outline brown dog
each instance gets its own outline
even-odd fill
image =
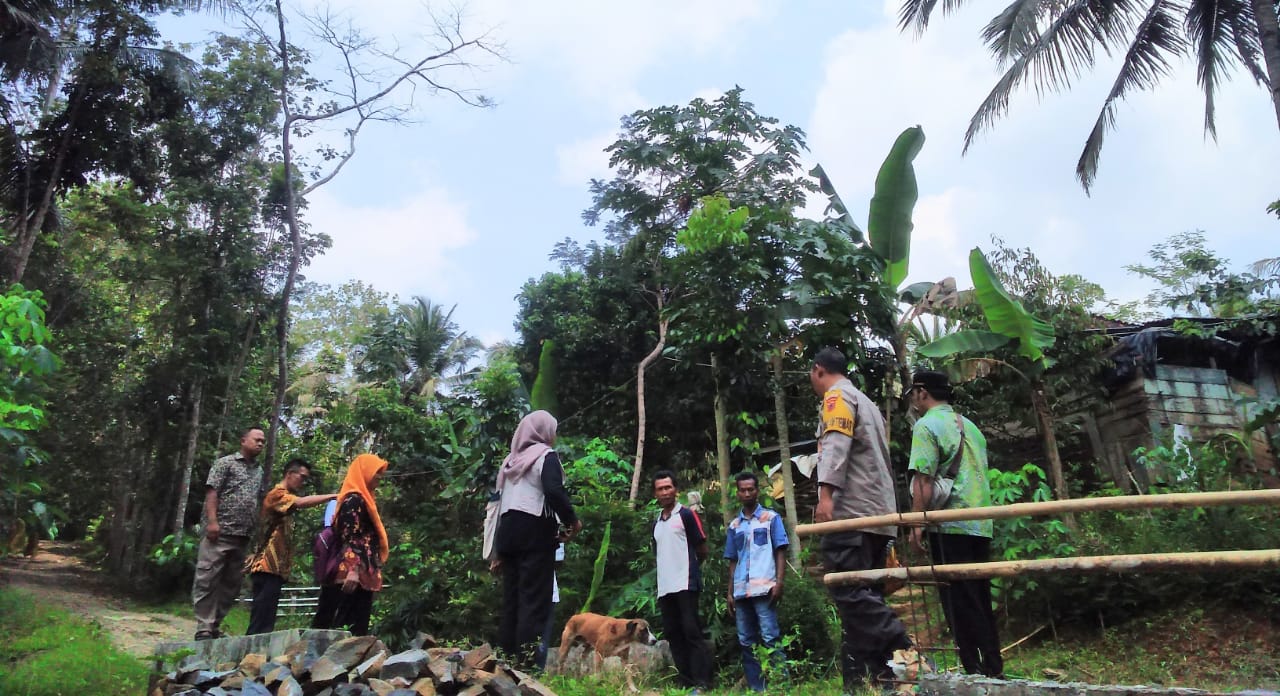
[[[628,651],[631,646],[637,643],[651,645],[657,643],[649,628],[647,621],[640,619],[626,619],[610,617],[592,613],[579,613],[569,619],[562,634],[559,650],[560,664],[563,664],[569,650],[575,642],[580,640],[594,648],[597,662],[612,656],[621,656]]]

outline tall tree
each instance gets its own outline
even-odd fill
[[[56,206],[60,196],[102,173],[125,177],[142,187],[150,185],[154,144],[150,129],[171,117],[191,81],[194,64],[180,53],[157,45],[160,39],[149,17],[166,10],[196,10],[217,4],[195,0],[164,0],[148,3],[110,0],[80,3],[60,3],[41,0],[11,0],[0,4],[0,75],[5,78],[0,89],[0,206],[5,228],[5,275],[9,282],[21,282],[38,239],[59,227]]]
[[[277,436],[282,423],[289,382],[288,334],[291,302],[299,268],[304,262],[304,228],[301,212],[306,195],[333,180],[355,155],[359,133],[370,123],[405,123],[411,108],[397,98],[419,87],[432,94],[444,93],[474,107],[490,107],[493,102],[468,87],[449,83],[458,69],[472,68],[481,57],[501,57],[488,35],[464,30],[460,11],[444,17],[433,17],[434,27],[427,46],[418,57],[405,59],[397,51],[384,49],[349,24],[327,12],[302,17],[313,30],[313,38],[340,58],[341,78],[333,83],[304,78],[299,69],[312,56],[289,39],[288,21],[282,0],[239,6],[252,34],[264,45],[272,47],[280,71],[276,86],[282,117],[278,130],[280,147],[282,219],[288,237],[287,268],[281,289],[276,322],[277,362],[275,393],[264,459],[264,486],[270,474],[277,448]],[[300,172],[297,141],[321,124],[345,124],[346,147],[338,152],[321,146],[322,168],[312,169],[308,176]]]
[[[406,398],[413,396],[433,396],[440,383],[447,378],[460,376],[484,347],[479,340],[460,330],[452,318],[456,306],[447,309],[420,295],[408,303],[401,305],[394,314],[379,318],[363,339],[363,350],[357,366],[358,373],[371,380],[396,382],[401,386]]]
[[[1280,25],[1276,0],[1014,0],[987,24],[982,35],[992,55],[1005,71],[974,114],[966,133],[964,149],[968,150],[977,135],[1007,113],[1012,92],[1029,83],[1037,93],[1066,89],[1085,72],[1093,68],[1099,55],[1120,55],[1121,64],[1077,163],[1076,175],[1087,192],[1095,180],[1105,136],[1115,125],[1117,104],[1135,90],[1154,89],[1169,74],[1172,64],[1189,56],[1196,62],[1197,80],[1205,95],[1204,132],[1216,139],[1215,98],[1218,87],[1234,67],[1244,66],[1255,82],[1268,90],[1280,127]],[[899,14],[901,28],[924,32],[940,0],[903,0]],[[969,4],[966,0],[946,0],[941,3],[944,14]]]

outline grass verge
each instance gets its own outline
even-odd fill
[[[9,588],[0,588],[0,634],[6,637],[0,644],[0,693],[9,696],[60,696],[64,694],[101,694],[109,696],[135,696],[145,692],[150,671],[143,662],[115,649],[101,627],[78,618],[61,609],[38,603],[30,594]]]

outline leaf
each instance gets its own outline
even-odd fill
[[[926,281],[921,281],[910,285],[902,289],[899,293],[899,301],[913,305],[918,302],[934,287],[935,283]]]
[[[906,277],[908,270],[913,209],[918,199],[918,189],[913,162],[926,140],[921,126],[914,126],[903,131],[898,137],[881,167],[876,179],[874,196],[871,201],[868,222],[868,234],[871,246],[886,262],[884,281],[895,290]]]
[[[1039,362],[1044,358],[1043,349],[1053,345],[1055,338],[1054,328],[1049,324],[1033,316],[1018,302],[1009,296],[979,248],[975,247],[970,254],[970,271],[979,303],[992,331],[1018,341],[1019,354],[1033,361]]]
[[[809,172],[811,176],[818,178],[821,191],[827,196],[829,202],[824,212],[829,218],[834,212],[834,217],[847,225],[860,236],[865,234],[853,219],[844,203],[836,191],[822,166],[818,164]]]
[[[929,343],[919,347],[916,351],[921,355],[931,358],[943,358],[963,353],[988,352],[994,350],[1007,344],[1011,341],[1010,337],[995,332],[980,330],[963,330],[945,335]]]

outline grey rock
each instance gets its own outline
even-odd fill
[[[311,665],[309,673],[311,682],[322,686],[331,684],[341,676],[346,674],[350,669],[340,664],[335,662],[324,655]]]
[[[243,687],[240,693],[240,696],[272,696],[271,692],[262,684],[255,682],[246,682]]]
[[[413,649],[391,656],[384,661],[381,667],[379,678],[386,680],[399,677],[412,681],[426,672],[431,661],[430,657],[426,651],[421,649]]]
[[[521,693],[517,681],[504,673],[498,672],[493,675],[484,686],[487,693],[496,696],[520,696]]]
[[[340,640],[334,643],[323,653],[323,657],[334,663],[342,666],[344,670],[348,670],[362,662],[368,655],[374,645],[378,640],[376,636],[357,636]]]
[[[200,689],[204,689],[212,686],[216,686],[228,677],[238,671],[233,669],[226,671],[218,671],[202,670],[185,675],[181,681],[182,683],[194,686]]]
[[[366,685],[357,683],[343,684],[335,686],[333,690],[333,696],[376,696],[376,693]]]
[[[276,692],[276,696],[304,696],[304,692],[302,687],[294,677],[291,675],[281,682]]]
[[[378,677],[382,666],[390,656],[387,651],[381,650],[372,655],[363,662],[356,666],[353,671],[358,678]]]

